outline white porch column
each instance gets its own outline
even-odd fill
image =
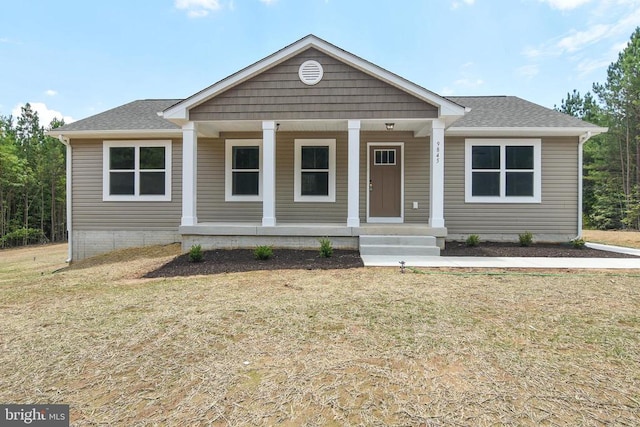
[[[360,120],[348,120],[348,206],[347,227],[360,227],[359,212],[359,187],[360,175],[359,171],[360,165],[360,129],[361,125]]]
[[[276,126],[274,121],[262,121],[263,137],[263,211],[262,226],[276,226],[275,209],[275,130]]]
[[[444,213],[444,132],[445,126],[444,121],[437,119],[432,121],[432,125],[430,143],[430,206],[429,227],[445,227],[443,211]]]
[[[197,125],[193,122],[189,122],[182,126],[183,135],[182,158],[183,156],[182,167],[182,212],[181,225],[186,226],[197,225],[197,219]]]

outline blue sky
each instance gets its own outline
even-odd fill
[[[614,62],[640,21],[640,0],[193,0],[113,0],[107,1],[67,0],[3,0],[0,12],[0,115],[16,114],[21,104],[29,102],[38,110],[45,126],[54,114],[71,122],[137,99],[156,98],[184,98],[311,33],[441,95],[515,95],[551,108],[572,90],[589,91],[593,82],[605,82],[607,65]]]

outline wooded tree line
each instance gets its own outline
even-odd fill
[[[633,33],[627,46],[619,53],[617,61],[608,66],[606,83],[593,83],[593,95],[590,91],[583,95],[574,90],[563,100],[558,110],[610,129],[607,133],[593,137],[584,144],[584,192],[583,205],[585,226],[601,229],[640,229],[640,26]]]
[[[65,162],[66,151],[64,145],[56,139],[45,135],[45,129],[40,123],[38,115],[28,103],[22,108],[19,118],[0,116],[0,248],[37,242],[56,241],[66,240],[66,213],[65,190],[66,183]],[[48,130],[64,125],[63,121],[55,119],[49,124]]]

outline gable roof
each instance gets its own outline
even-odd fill
[[[465,109],[453,101],[440,96],[420,86],[327,42],[313,35],[309,35],[251,65],[162,111],[163,117],[176,123],[183,123],[188,121],[188,113],[190,109],[247,80],[310,48],[314,48],[363,72],[400,89],[418,98],[439,108],[440,116],[456,118],[464,115]]]

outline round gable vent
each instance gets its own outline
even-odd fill
[[[309,60],[300,65],[299,72],[299,77],[302,82],[307,85],[314,85],[320,82],[323,76],[323,69],[320,63],[314,60]]]

